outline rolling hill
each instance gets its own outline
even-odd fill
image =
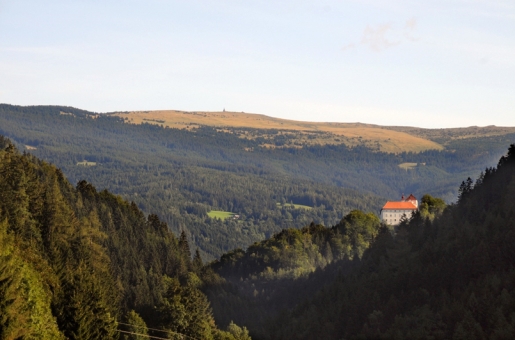
[[[142,114],[141,125],[131,113],[103,114],[63,106],[19,106],[0,104],[0,134],[10,138],[19,149],[56,164],[74,184],[84,179],[99,188],[105,188],[136,204],[146,213],[156,213],[176,234],[184,230],[205,259],[213,259],[228,251],[269,237],[285,228],[301,228],[312,223],[334,225],[353,209],[378,212],[385,200],[397,199],[404,193],[413,193],[417,198],[427,193],[451,202],[457,198],[457,188],[463,178],[474,177],[487,166],[494,165],[507,146],[515,140],[514,128],[469,128],[446,131],[410,128],[406,131],[395,131],[391,128],[356,124],[331,124],[282,121],[258,115],[235,115],[234,120],[222,116],[230,113],[219,113],[220,120],[210,119],[208,114],[181,114],[182,124],[173,128],[164,126],[163,115]],[[399,135],[441,146],[418,152],[383,152],[379,141],[353,135],[338,135],[326,131],[332,126],[358,134],[359,129]],[[289,130],[259,128],[269,119],[287,126]],[[258,127],[246,127],[241,120],[261,119]],[[192,119],[185,120],[184,116],[199,117],[197,121],[211,121],[210,125],[194,125]],[[217,211],[239,218],[217,218]],[[298,209],[302,205],[312,209]]]
[[[376,125],[357,123],[330,123],[308,122],[289,120],[271,117],[264,115],[239,112],[191,112],[168,110],[164,111],[140,111],[117,113],[112,114],[122,118],[126,121],[135,124],[150,123],[172,128],[191,129],[200,126],[211,126],[233,132],[242,138],[252,139],[258,137],[270,138],[270,130],[278,130],[283,134],[291,136],[291,142],[286,146],[294,146],[301,147],[306,145],[327,144],[354,146],[360,144],[364,144],[384,152],[418,152],[428,150],[442,150],[443,146],[429,139],[405,132]],[[252,133],[253,130],[260,130],[259,134]]]

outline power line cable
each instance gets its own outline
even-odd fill
[[[144,329],[165,333],[171,333],[179,335],[183,337],[184,337],[195,340],[200,340],[200,339],[193,337],[180,333],[169,330],[165,330],[159,329],[149,328],[145,326],[139,326],[120,322],[116,322],[119,324],[129,326],[136,328]],[[118,330],[119,332],[126,333],[131,333],[133,332],[121,331],[123,330]],[[154,337],[153,338],[158,339],[164,339],[166,338]],[[146,336],[145,334],[141,334],[139,335]],[[150,335],[149,337],[152,338],[152,337]],[[168,340],[170,339],[165,339]]]
[[[166,333],[169,332],[169,331],[161,329],[150,328],[146,326],[139,326],[131,324],[124,323],[120,322],[116,322],[119,324],[129,326],[136,328],[146,329],[147,330],[151,330],[155,331],[162,332]]]
[[[141,336],[146,337],[151,339],[166,340],[171,340],[168,338],[164,338],[160,337],[152,336],[145,334],[131,332],[127,331],[119,330],[117,329],[118,332],[126,334]]]

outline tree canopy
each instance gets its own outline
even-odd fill
[[[204,339],[230,337],[231,333],[220,330],[215,325],[209,302],[200,289],[203,285],[204,273],[201,259],[197,258],[194,272],[187,238],[184,234],[178,239],[156,215],[145,216],[134,203],[130,203],[105,190],[98,192],[92,184],[81,180],[75,188],[66,180],[60,170],[28,154],[20,154],[10,141],[0,136],[0,339],[117,339],[130,333],[145,334],[181,334]],[[141,332],[131,332],[136,326]],[[153,332],[150,328],[162,330]]]

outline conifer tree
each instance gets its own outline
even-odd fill
[[[133,334],[124,335],[124,339],[129,340],[144,340],[148,339],[148,329],[146,324],[144,320],[132,309],[127,315],[127,322],[130,326],[126,327],[128,331]]]
[[[249,332],[246,327],[240,327],[237,325],[232,321],[231,321],[227,329],[228,332],[233,336],[235,340],[251,340],[251,338],[249,334]]]
[[[23,338],[32,339],[64,339],[51,312],[50,303],[50,297],[44,288],[38,274],[16,252],[13,235],[7,234],[7,222],[0,222],[0,339],[19,339]]]
[[[189,245],[186,234],[184,230],[182,230],[180,235],[179,242],[179,248],[181,252],[183,255],[188,257],[191,258],[191,253]]]
[[[184,230],[182,230],[179,238],[178,245],[181,258],[181,265],[179,271],[180,275],[183,275],[192,269],[191,252],[189,245],[186,234]]]
[[[197,247],[192,263],[192,267],[194,272],[198,275],[200,275],[200,273],[203,267],[203,262],[198,248]]]
[[[26,154],[20,155],[11,144],[5,142],[6,151],[0,146],[0,227],[0,339],[107,339],[118,339],[117,319],[132,309],[138,310],[143,318],[134,312],[128,316],[130,323],[145,325],[144,317],[154,327],[180,330],[197,338],[208,339],[221,332],[216,328],[206,296],[198,289],[203,283],[192,270],[190,247],[184,230],[179,240],[168,230],[168,226],[155,215],[150,215],[147,219],[137,207],[106,191],[99,192],[89,183],[81,180],[74,189],[59,170]],[[194,260],[197,273],[201,271],[203,264],[198,249]],[[165,311],[168,318],[159,319],[155,311]]]

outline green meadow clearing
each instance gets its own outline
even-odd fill
[[[314,208],[313,207],[304,205],[296,204],[286,203],[282,205],[280,204],[282,203],[277,203],[277,205],[279,208],[284,207],[288,208],[301,209],[305,209],[309,210]]]
[[[417,167],[418,163],[402,163],[398,165],[400,168],[407,170],[412,169],[416,167]]]
[[[76,165],[79,166],[95,166],[98,164],[95,162],[83,161],[81,162],[77,162]]]
[[[217,211],[213,210],[207,213],[210,218],[217,218],[223,220],[224,220],[231,217],[235,215],[235,214],[231,212],[221,211]]]

